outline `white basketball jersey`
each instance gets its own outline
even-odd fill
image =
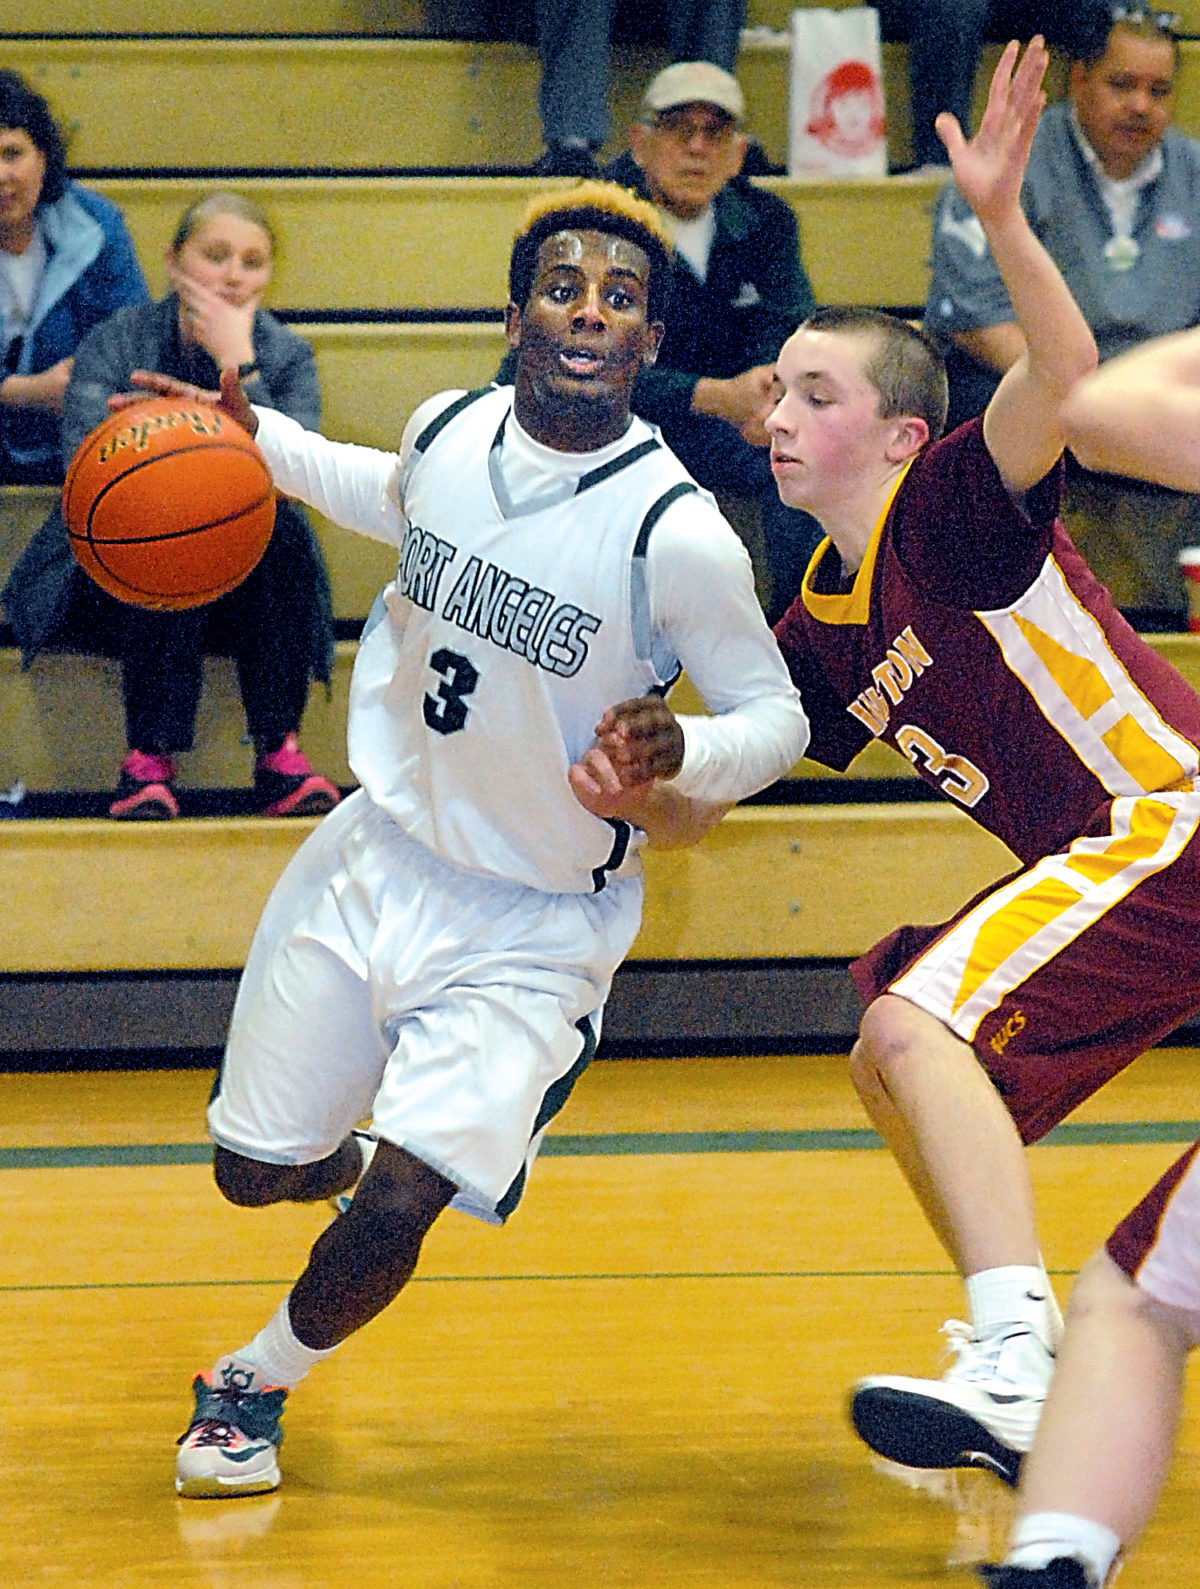
[[[360,645],[351,687],[349,738],[350,765],[369,796],[403,829],[440,857],[463,868],[555,892],[596,892],[614,875],[629,875],[640,867],[630,824],[597,819],[577,804],[566,771],[594,742],[594,728],[607,706],[670,685],[651,660],[644,552],[653,524],[675,497],[696,489],[682,466],[642,421],[631,425],[629,449],[573,484],[516,506],[508,499],[496,460],[512,400],[512,388],[492,388],[452,402],[416,439],[403,488],[408,523],[397,578],[378,598]]]

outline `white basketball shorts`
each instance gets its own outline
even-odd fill
[[[453,1205],[497,1224],[515,1207],[544,1130],[592,1055],[612,974],[632,945],[641,916],[642,879],[615,880],[599,895],[551,894],[452,868],[406,835],[359,790],[327,816],[294,856],[271,895],[256,931],[237,996],[224,1062],[207,1121],[217,1144],[260,1162],[311,1163],[332,1153],[355,1125],[369,1116],[375,1133],[430,1165],[460,1188]]]

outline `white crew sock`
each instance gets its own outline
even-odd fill
[[[1008,1325],[1025,1324],[1051,1351],[1061,1328],[1061,1321],[1048,1277],[1040,1264],[1035,1266],[1011,1265],[981,1271],[968,1277],[965,1282],[971,1323],[975,1337],[983,1339]]]
[[[241,1362],[254,1368],[262,1386],[282,1386],[291,1391],[317,1363],[337,1348],[319,1349],[309,1348],[297,1339],[291,1326],[286,1297],[274,1315],[248,1345],[233,1354]]]
[[[1104,1525],[1070,1514],[1044,1512],[1024,1517],[1014,1531],[1006,1564],[1033,1569],[1044,1566],[1058,1557],[1074,1558],[1082,1564],[1096,1589],[1104,1585],[1121,1548],[1119,1537]]]

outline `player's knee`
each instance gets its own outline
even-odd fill
[[[214,1154],[213,1170],[217,1187],[226,1199],[237,1206],[250,1207],[262,1207],[281,1200],[284,1195],[282,1188],[292,1167],[259,1162],[217,1145]]]
[[[851,1079],[861,1096],[885,1089],[888,1077],[896,1065],[902,1063],[913,1050],[916,1036],[910,1016],[911,1008],[906,1002],[891,995],[884,995],[869,1006],[862,1017],[858,1039],[851,1053],[850,1064]]]
[[[370,1217],[382,1240],[389,1231],[395,1232],[394,1241],[403,1242],[416,1233],[418,1243],[455,1194],[456,1188],[452,1182],[407,1151],[382,1140],[356,1192],[350,1212]]]

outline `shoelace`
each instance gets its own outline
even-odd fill
[[[234,1425],[215,1419],[205,1419],[189,1429],[176,1443],[181,1445],[188,1440],[195,1448],[210,1447],[222,1447],[233,1444],[242,1434]]]
[[[957,1318],[944,1322],[940,1332],[945,1337],[947,1354],[953,1356],[953,1361],[943,1376],[948,1379],[988,1377],[996,1372],[1005,1337],[997,1337],[986,1343],[976,1337],[970,1324]]]
[[[197,1446],[231,1444],[239,1437],[249,1439],[268,1438],[278,1445],[280,1437],[277,1421],[285,1393],[279,1386],[262,1391],[245,1390],[236,1386],[206,1386],[199,1396],[193,1421],[176,1443],[181,1445],[192,1439]]]

